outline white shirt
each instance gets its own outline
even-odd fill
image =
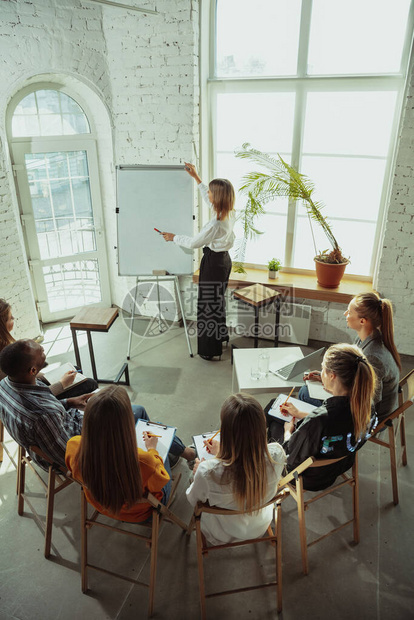
[[[211,544],[218,544],[245,540],[263,535],[272,521],[273,507],[269,506],[250,515],[246,514],[229,516],[217,515],[203,513],[201,519],[201,530]],[[194,481],[186,492],[188,500],[193,507],[199,501],[204,502],[209,501],[210,505],[222,508],[237,510],[238,506],[231,489],[229,485],[221,485],[219,482],[226,466],[220,459],[214,458],[200,463],[195,475]],[[267,466],[267,492],[263,504],[270,500],[276,493],[277,485],[281,476],[286,459],[285,453],[281,445],[277,443],[268,444],[269,452],[275,463],[269,462]]]
[[[235,214],[233,209],[225,220],[217,220],[217,214],[209,200],[208,195],[208,187],[201,182],[198,186],[204,200],[209,205],[211,218],[208,223],[204,226],[198,234],[193,237],[182,235],[175,235],[173,242],[180,246],[191,249],[199,248],[205,246],[209,247],[214,252],[228,251],[233,247],[235,236],[233,231],[235,220]]]

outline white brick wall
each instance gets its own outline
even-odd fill
[[[192,142],[198,143],[199,98],[198,87],[198,0],[140,0],[139,6],[156,7],[160,15],[149,15],[103,6],[79,0],[27,0],[1,3],[0,14],[0,249],[2,271],[0,277],[0,295],[12,301],[17,320],[16,331],[17,335],[33,335],[39,332],[22,238],[18,225],[12,175],[6,147],[5,112],[10,98],[34,76],[47,73],[88,85],[106,106],[107,119],[97,124],[101,135],[98,146],[109,266],[113,302],[120,305],[133,279],[118,277],[116,260],[115,173],[111,164],[170,164],[194,159]],[[413,144],[414,140],[414,84],[412,80],[407,94],[385,236],[378,277],[378,289],[396,303],[396,339],[401,352],[414,353],[414,331],[411,326],[414,300],[413,272],[414,186]],[[311,304],[314,309],[310,337],[335,341],[349,339],[342,315],[343,306],[319,302]],[[97,109],[91,95],[90,107]]]

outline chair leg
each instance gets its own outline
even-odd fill
[[[157,557],[157,551],[159,531],[159,516],[154,510],[152,520],[151,553],[150,571],[149,592],[149,598],[148,617],[152,617],[154,608],[155,583],[156,581]]]
[[[47,496],[46,528],[45,531],[45,543],[44,554],[45,558],[49,558],[51,545],[53,519],[56,476],[55,472],[51,465],[49,469]]]
[[[206,620],[206,610],[205,591],[204,578],[203,555],[202,551],[203,547],[202,535],[201,530],[200,519],[196,519],[196,532],[197,554],[199,581],[200,606],[201,608],[201,620]]]
[[[23,448],[19,446],[18,453],[18,512],[19,516],[22,516],[24,509],[24,500],[25,478],[25,468],[26,464],[23,458],[25,456],[25,452]]]
[[[87,501],[83,489],[81,489],[81,588],[83,593],[86,593],[88,589],[87,572],[87,527],[86,523],[87,515]]]
[[[394,426],[393,425],[388,428],[389,434],[389,447],[390,451],[391,471],[391,476],[393,496],[393,502],[395,506],[399,503],[398,490],[397,465],[396,449],[395,440]]]
[[[275,529],[277,538],[276,543],[276,570],[277,592],[277,611],[279,614],[282,610],[282,556],[281,519],[282,513],[280,503],[276,507],[276,512],[275,516],[276,520]]]
[[[352,473],[355,480],[352,488],[353,498],[353,522],[354,542],[359,544],[360,538],[360,526],[359,503],[359,489],[358,466],[358,455],[356,455],[354,464],[352,469]]]
[[[305,512],[304,499],[303,482],[300,476],[296,484],[297,496],[298,515],[299,525],[299,531],[301,548],[302,560],[303,572],[306,576],[309,572],[308,567],[307,542],[306,533]]]
[[[401,415],[400,430],[401,449],[402,449],[401,455],[402,465],[405,466],[407,465],[407,450],[406,443],[405,422],[405,417],[404,413]]]
[[[0,462],[3,462],[3,451],[4,433],[4,426],[1,420],[0,422]]]

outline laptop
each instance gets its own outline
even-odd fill
[[[270,367],[268,370],[284,380],[288,380],[306,371],[314,369],[320,366],[325,348],[322,348],[296,361],[277,369]]]

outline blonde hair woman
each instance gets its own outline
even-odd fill
[[[398,404],[398,386],[400,377],[401,365],[400,357],[396,348],[394,340],[394,328],[392,302],[388,299],[381,299],[377,293],[370,292],[357,295],[351,300],[344,314],[349,328],[355,330],[357,334],[354,344],[360,347],[374,369],[377,379],[377,387],[374,400],[377,415],[380,421],[397,408]],[[299,393],[299,399],[318,406],[322,403],[309,397],[308,387],[303,386]],[[304,379],[320,380],[320,372],[312,371]]]
[[[187,491],[187,497],[191,505],[195,506],[198,501],[209,501],[211,505],[224,508],[246,510],[248,514],[231,516],[203,514],[201,524],[202,532],[212,544],[237,541],[259,536],[265,532],[272,519],[272,507],[258,510],[261,506],[274,496],[285,462],[285,455],[283,447],[276,443],[267,445],[265,416],[261,405],[253,398],[246,394],[235,394],[226,399],[221,410],[221,426],[220,443],[214,440],[209,450],[216,458],[200,462],[196,459],[194,481]]]
[[[324,386],[333,396],[327,399],[322,406],[308,414],[302,412],[289,402],[283,406],[282,411],[293,416],[294,420],[285,424],[285,446],[288,456],[288,470],[293,469],[309,456],[319,459],[333,459],[348,456],[338,463],[319,468],[308,469],[304,474],[304,488],[311,490],[319,490],[328,487],[335,481],[336,477],[351,467],[355,458],[355,453],[364,443],[377,422],[377,418],[372,409],[372,403],[375,390],[376,378],[374,370],[358,346],[346,344],[339,344],[330,346],[324,355],[321,378]],[[303,420],[295,431],[295,420]]]
[[[231,270],[232,264],[228,251],[232,248],[235,237],[233,230],[235,221],[234,212],[235,193],[231,182],[226,179],[213,179],[210,183],[208,188],[202,182],[196,171],[195,166],[189,163],[185,163],[185,169],[196,181],[203,197],[211,209],[210,220],[196,236],[190,237],[166,232],[162,233],[165,241],[172,241],[180,246],[191,249],[203,247],[203,255],[200,265],[197,312],[198,348],[198,353],[203,359],[210,360],[222,354],[222,342],[229,339],[226,325],[225,294]]]

